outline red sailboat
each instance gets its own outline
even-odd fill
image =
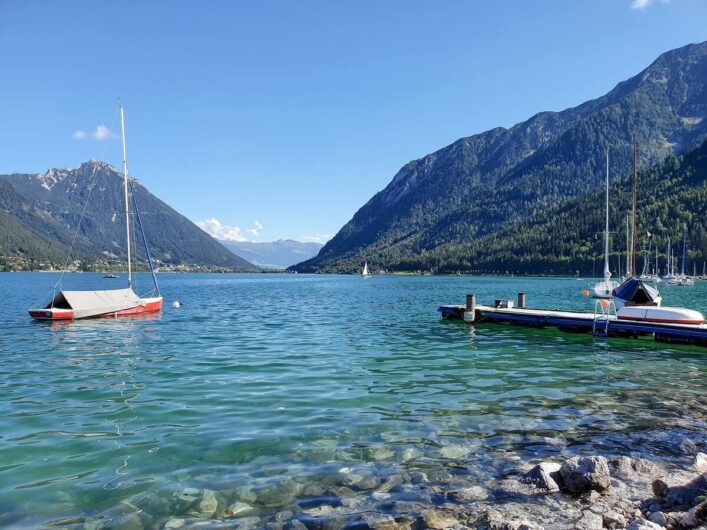
[[[132,185],[129,179],[126,155],[124,108],[120,105],[123,159],[123,181],[125,206],[128,276],[128,284],[126,288],[119,289],[103,290],[70,291],[62,290],[57,293],[46,307],[29,310],[30,317],[40,320],[68,320],[103,317],[114,317],[156,312],[161,310],[163,303],[163,298],[160,294],[153,266],[134,194],[132,196],[138,223],[141,230],[147,258],[154,283],[154,287],[149,296],[139,297],[132,288],[131,251],[129,199],[129,187],[132,191]]]

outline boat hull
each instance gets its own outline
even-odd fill
[[[602,281],[595,284],[592,289],[594,298],[609,299],[613,297],[612,293],[615,288],[619,286],[618,282],[614,281],[604,282],[606,281]]]
[[[29,310],[29,315],[36,320],[46,320],[50,321],[67,320],[75,320],[91,318],[113,318],[127,316],[132,316],[161,311],[163,304],[163,297],[148,298],[140,299],[138,305],[129,308],[86,316],[76,317],[73,309],[46,308]]]
[[[618,309],[617,314],[618,320],[625,320],[669,324],[698,325],[704,324],[704,317],[700,312],[689,309],[677,307],[653,307],[628,306]]]

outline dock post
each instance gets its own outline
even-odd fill
[[[475,299],[475,294],[466,294],[466,310],[464,314],[464,321],[470,323],[474,322],[475,318],[475,308],[476,304]]]
[[[519,292],[518,295],[518,308],[525,308],[525,306],[526,296],[524,292]]]

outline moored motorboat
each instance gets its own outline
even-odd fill
[[[618,287],[613,290],[612,295],[617,309],[627,306],[640,306],[644,307],[648,306],[659,307],[662,302],[662,298],[659,292],[656,288],[644,283],[639,279],[634,277],[626,280]]]
[[[620,320],[625,320],[671,324],[700,325],[704,324],[705,320],[704,316],[698,311],[690,309],[678,307],[661,307],[639,306],[626,306],[617,310],[617,318]]]

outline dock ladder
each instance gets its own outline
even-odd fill
[[[617,319],[616,308],[613,299],[611,300],[602,299],[595,302],[593,325],[593,336],[607,337],[609,329],[609,321]]]

